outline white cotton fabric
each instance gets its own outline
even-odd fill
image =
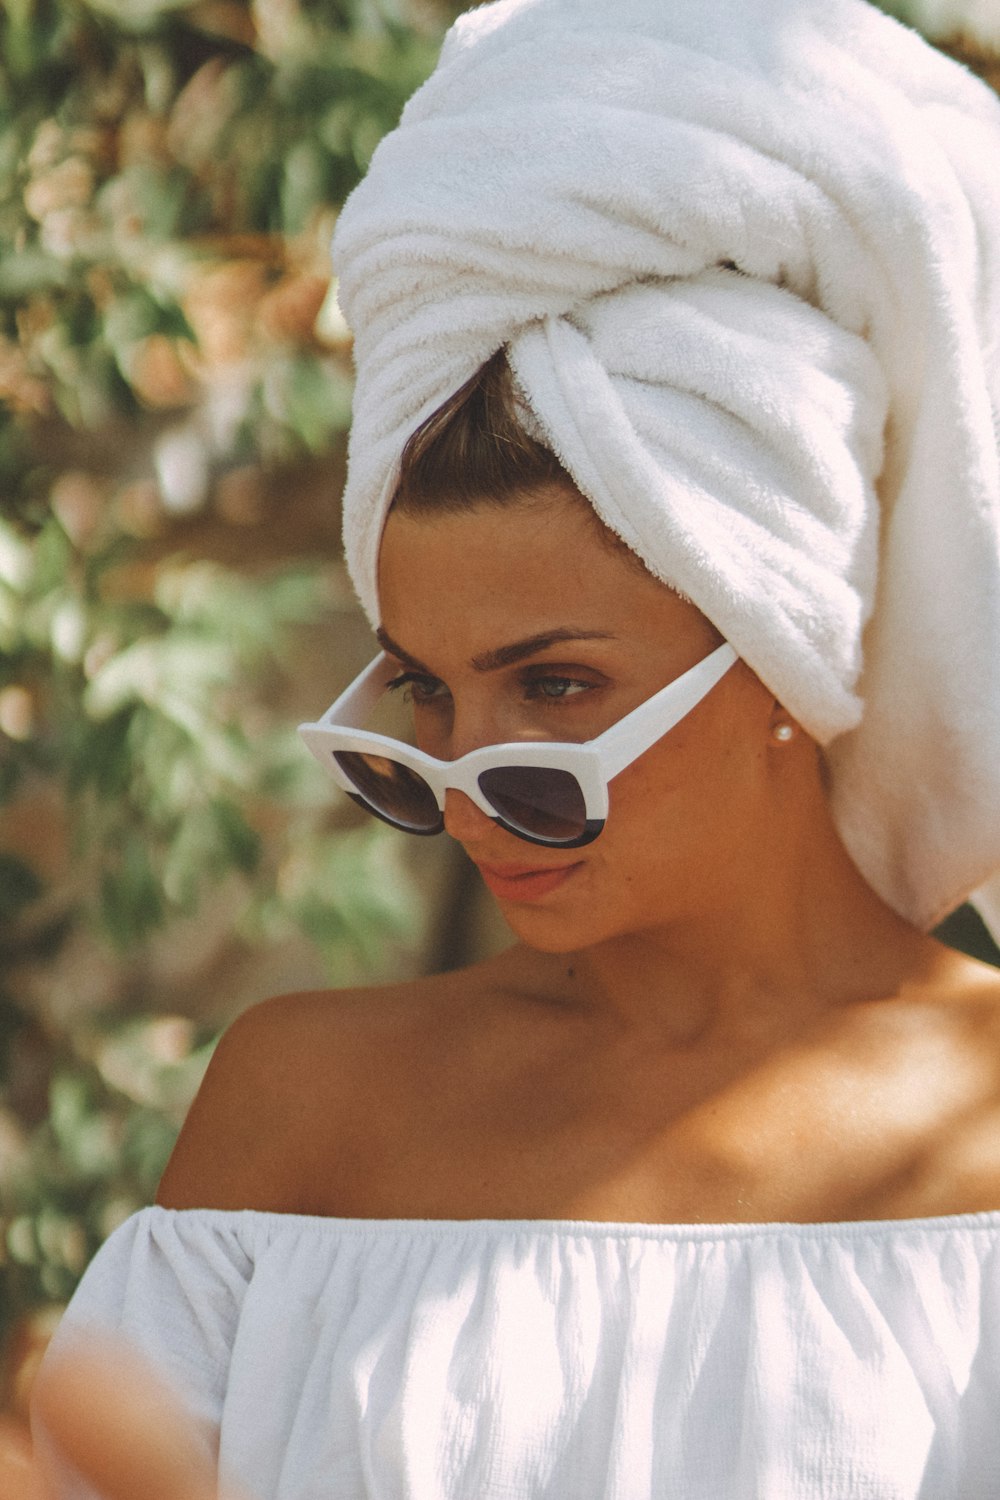
[[[120,1331],[157,1363],[208,1429],[219,1454],[220,1479],[261,1500],[988,1500],[1000,1490],[1000,1214],[911,1221],[821,1225],[652,1226],[570,1222],[341,1220],[250,1212],[152,1210],[128,1220],[97,1255],[60,1328],[51,1358],[87,1330]],[[67,1479],[57,1500],[84,1494]]]
[[[333,247],[342,307],[356,335],[357,384],[344,524],[348,565],[370,619],[377,620],[377,551],[403,445],[411,432],[503,344],[540,431],[601,516],[659,577],[693,599],[828,753],[835,819],[854,860],[876,890],[909,920],[926,927],[1000,870],[1000,356],[1000,105],[983,83],[862,0],[499,0],[460,17],[430,81],[412,99],[341,215]]]

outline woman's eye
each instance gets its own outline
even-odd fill
[[[581,695],[592,688],[593,684],[566,676],[548,675],[531,678],[526,685],[526,696],[545,699],[563,699]]]
[[[387,684],[387,690],[391,692],[401,691],[405,701],[417,704],[424,704],[436,701],[446,695],[447,690],[441,681],[428,675],[408,671],[402,673]]]

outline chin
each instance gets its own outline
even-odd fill
[[[552,913],[519,910],[501,907],[502,915],[515,937],[526,947],[542,953],[557,954],[570,954],[592,946],[613,934],[598,929],[594,922]]]

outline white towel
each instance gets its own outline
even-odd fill
[[[448,35],[438,68],[376,152],[368,176],[346,204],[333,245],[342,306],[355,333],[358,378],[344,514],[348,565],[370,619],[377,619],[376,554],[405,438],[502,344],[542,432],[597,511],[659,577],[691,597],[826,751],[837,827],[871,886],[911,921],[927,927],[1000,871],[1000,354],[1000,105],[984,84],[860,0],[502,0],[464,15]]]

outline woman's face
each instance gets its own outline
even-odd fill
[[[419,747],[442,759],[454,759],[480,746],[515,740],[590,740],[708,654],[721,638],[702,613],[656,580],[602,532],[591,509],[575,492],[553,487],[511,504],[425,518],[392,512],[385,528],[379,563],[382,642],[406,676]],[[445,827],[476,863],[518,937],[543,950],[566,952],[609,938],[671,924],[737,896],[741,880],[751,879],[758,840],[767,836],[776,703],[745,665],[739,662],[688,716],[610,783],[610,814],[601,836],[581,849],[559,850],[530,844],[501,828],[458,791],[447,792]]]

